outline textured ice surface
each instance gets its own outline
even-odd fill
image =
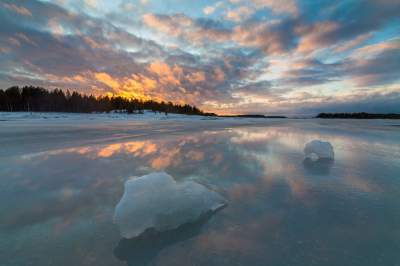
[[[169,175],[164,172],[156,172],[126,181],[124,194],[120,201],[115,208],[114,221],[119,227],[122,237],[127,238],[136,237],[146,230],[151,228],[159,231],[163,231],[173,229],[183,224],[194,221],[207,212],[214,211],[226,205],[225,199],[215,192],[208,189],[202,185],[191,181],[177,182]]]
[[[334,159],[334,154],[333,147],[331,143],[319,140],[313,140],[305,145],[304,152],[306,157],[314,160],[323,159]]]

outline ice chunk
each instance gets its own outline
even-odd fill
[[[153,229],[160,232],[177,228],[183,224],[197,220],[201,216],[206,213],[218,210],[226,205],[225,199],[217,193],[208,189],[204,186],[192,181],[176,182],[171,176],[164,172],[156,172],[126,181],[124,194],[115,209],[114,216],[114,221],[119,227],[122,237],[127,238],[132,238],[138,236],[147,229]]]
[[[333,147],[330,142],[326,142],[319,140],[313,140],[305,145],[304,152],[306,157],[312,159],[312,160],[327,159],[334,159],[334,154]]]

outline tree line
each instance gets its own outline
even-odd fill
[[[205,113],[196,107],[188,104],[182,105],[164,101],[160,102],[149,100],[130,99],[119,96],[102,96],[96,97],[92,95],[82,94],[76,91],[71,92],[68,90],[65,92],[60,89],[48,90],[42,87],[26,86],[22,87],[14,86],[4,90],[0,88],[0,111],[13,112],[25,111],[26,112],[72,112],[79,113],[102,112],[109,112],[113,110],[122,110],[128,113],[143,113],[143,110],[151,110],[156,112],[186,114],[191,115],[216,115],[211,113]]]
[[[400,119],[400,114],[391,113],[387,114],[378,114],[362,112],[358,112],[360,113],[321,113],[316,116],[316,118],[333,119]]]

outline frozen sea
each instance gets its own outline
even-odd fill
[[[191,116],[146,114],[142,115],[106,114],[54,114],[0,113],[0,266],[48,265],[239,265],[308,266],[312,265],[369,266],[400,266],[400,121],[392,120],[252,119],[217,118],[213,119]],[[165,233],[129,240],[121,238],[118,228],[113,221],[114,210],[124,191],[124,184],[131,176],[140,176],[163,170],[179,182],[190,180],[199,183],[217,192],[227,200],[228,206],[213,215]],[[306,143],[315,139],[330,141],[336,157],[333,161],[305,161],[303,150]]]

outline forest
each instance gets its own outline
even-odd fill
[[[400,114],[389,113],[387,114],[380,114],[372,113],[360,112],[358,113],[321,113],[316,116],[316,118],[331,119],[400,119]]]
[[[143,110],[150,110],[155,112],[184,114],[191,115],[202,115],[213,116],[216,114],[210,113],[205,113],[195,106],[186,104],[182,105],[169,102],[159,102],[151,100],[144,101],[137,99],[130,99],[119,96],[97,96],[82,94],[76,91],[70,92],[68,89],[66,92],[60,89],[48,90],[42,87],[28,86],[20,87],[14,86],[7,89],[0,89],[0,111],[11,112],[71,112],[80,113],[103,112],[109,112],[115,110],[122,110],[128,113],[143,113]]]

